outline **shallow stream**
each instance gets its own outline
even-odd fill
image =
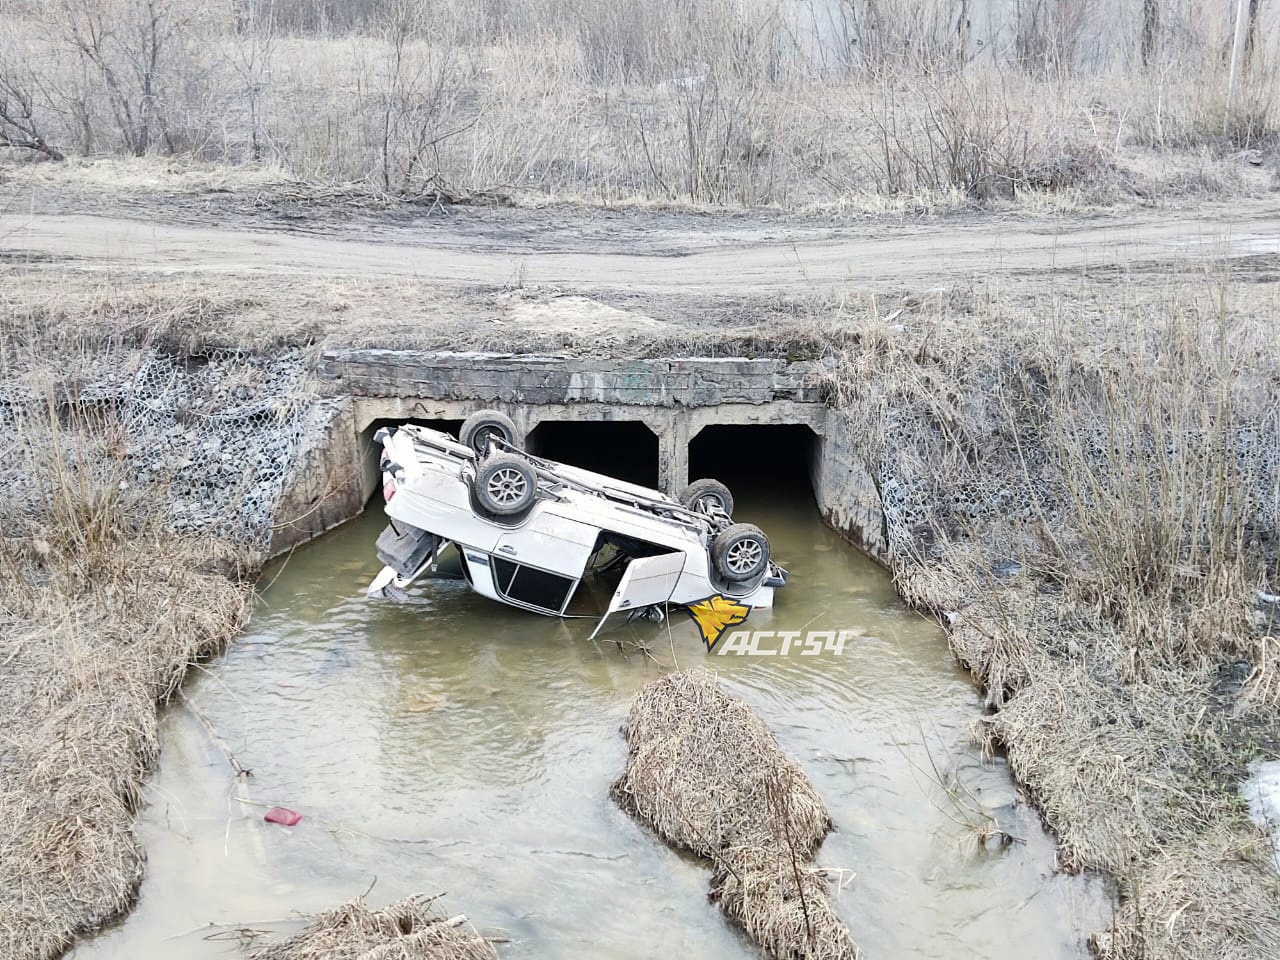
[[[320,911],[365,892],[375,906],[411,893],[447,893],[445,910],[466,913],[483,933],[510,939],[499,950],[506,958],[756,957],[755,951],[706,900],[710,869],[669,849],[610,802],[607,787],[622,769],[626,750],[619,729],[634,691],[672,666],[708,665],[756,709],[819,788],[837,827],[818,853],[819,864],[846,870],[837,909],[870,960],[1085,957],[1084,936],[1107,923],[1101,881],[1055,873],[1053,843],[1016,791],[1001,759],[983,761],[966,734],[981,712],[979,693],[951,656],[941,631],[900,604],[885,573],[823,526],[810,501],[777,495],[740,502],[736,517],[762,525],[792,577],[773,610],[752,613],[753,628],[852,630],[842,655],[759,657],[707,655],[689,618],[613,626],[590,644],[590,621],[560,621],[512,610],[472,595],[461,581],[433,580],[400,606],[364,599],[364,588],[379,567],[371,548],[384,520],[376,509],[267,569],[253,622],[223,658],[195,670],[184,692],[254,776],[238,788],[224,754],[192,711],[176,702],[163,716],[163,753],[139,827],[149,858],[138,906],[123,924],[74,950],[75,960],[238,957],[244,929],[277,933],[298,928],[298,913]],[[262,822],[267,804],[284,804],[305,816],[294,829]],[[990,817],[1019,840],[1007,846],[983,845],[976,830]],[[652,656],[619,651],[619,639],[647,642]]]

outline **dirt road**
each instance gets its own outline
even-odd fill
[[[929,286],[981,276],[1072,272],[1085,268],[1122,268],[1146,272],[1227,259],[1270,272],[1280,261],[1280,206],[1272,202],[1216,208],[1202,215],[1159,213],[1091,220],[974,220],[923,225],[816,225],[760,221],[718,223],[707,218],[653,218],[646,215],[567,215],[532,240],[526,227],[516,228],[521,211],[462,228],[456,219],[436,219],[415,224],[362,224],[310,233],[288,226],[190,225],[99,216],[12,214],[0,217],[0,262],[54,264],[73,268],[271,276],[289,274],[413,276],[424,280],[467,285],[545,284],[589,291],[606,289],[658,293],[745,294],[824,292],[836,287],[879,289]]]

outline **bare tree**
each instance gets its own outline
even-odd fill
[[[476,121],[456,122],[456,102],[469,69],[461,54],[470,38],[468,17],[476,14],[466,1],[389,0],[376,22],[377,33],[386,43],[380,122],[380,174],[384,189],[419,196],[450,197],[450,192],[443,180],[439,149],[446,141],[470,128]]]
[[[276,33],[276,0],[230,0],[233,26],[232,42],[229,46],[227,58],[241,83],[249,116],[249,157],[256,162],[262,159],[265,134],[262,117],[262,100],[267,87],[274,57]]]
[[[1160,29],[1160,0],[1143,0],[1141,37],[1140,38],[1140,56],[1143,67],[1150,67],[1154,60],[1158,45]]]
[[[161,90],[161,70],[169,42],[186,24],[173,15],[174,0],[61,0],[57,26],[64,38],[99,75],[126,150],[137,156],[145,155],[158,137],[171,153],[175,148],[166,118]]]
[[[1248,22],[1245,43],[1244,58],[1246,66],[1252,62],[1254,50],[1258,32],[1262,0],[1249,0],[1247,18]]]
[[[37,81],[33,70],[26,66],[21,52],[13,49],[1,49],[0,54],[0,146],[29,148],[57,161],[65,159],[63,152],[46,141],[36,108]]]

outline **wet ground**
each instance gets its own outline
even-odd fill
[[[247,932],[295,929],[298,912],[318,911],[367,891],[376,905],[413,892],[448,893],[446,910],[466,913],[484,933],[509,938],[504,958],[755,957],[756,953],[706,900],[709,869],[671,851],[610,803],[607,786],[622,769],[625,750],[619,729],[633,692],[671,666],[708,665],[759,712],[823,794],[837,828],[818,853],[819,864],[846,870],[837,906],[868,958],[1085,957],[1083,938],[1107,922],[1102,881],[1056,874],[1053,847],[998,760],[985,761],[968,742],[967,728],[981,713],[978,692],[955,664],[940,631],[900,605],[885,574],[826,529],[803,497],[740,501],[737,516],[763,525],[792,578],[772,611],[756,611],[748,622],[759,629],[847,629],[854,634],[841,655],[749,657],[707,655],[688,618],[615,627],[590,644],[588,621],[556,621],[504,608],[472,595],[460,581],[431,581],[402,606],[364,600],[363,588],[379,568],[371,549],[383,520],[374,510],[266,571],[255,620],[224,658],[194,671],[185,693],[254,776],[237,787],[225,756],[190,710],[176,704],[165,713],[163,757],[139,825],[149,858],[139,906],[120,927],[76,949],[75,960],[236,957]],[[974,833],[988,814],[1018,840],[1007,846],[983,846]],[[265,804],[298,809],[305,819],[291,830],[262,822]],[[622,653],[613,639],[648,643],[652,655]]]

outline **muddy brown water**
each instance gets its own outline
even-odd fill
[[[823,794],[837,828],[818,852],[819,864],[845,870],[838,909],[869,958],[1084,957],[1087,933],[1106,924],[1106,893],[1100,880],[1056,873],[1053,842],[1018,795],[1001,759],[984,761],[966,735],[982,708],[978,690],[953,661],[941,631],[902,606],[883,571],[828,531],[803,497],[739,504],[738,517],[761,523],[793,577],[772,611],[754,611],[748,623],[760,629],[846,629],[853,633],[842,655],[751,657],[707,655],[689,618],[616,627],[591,644],[589,621],[559,621],[510,610],[469,593],[461,581],[432,581],[400,606],[365,600],[362,589],[378,570],[371,547],[383,521],[376,509],[267,569],[253,622],[223,658],[194,670],[185,692],[254,775],[238,788],[223,754],[191,711],[175,704],[163,717],[163,753],[138,827],[149,857],[137,908],[122,924],[75,949],[75,960],[239,957],[244,931],[283,933],[299,927],[298,914],[325,909],[368,890],[375,905],[415,892],[447,893],[445,910],[465,912],[484,933],[509,938],[504,958],[755,957],[756,952],[707,901],[708,867],[670,850],[610,802],[607,787],[623,768],[625,749],[619,730],[633,692],[671,666],[708,665],[759,712]],[[1020,842],[990,850],[974,843],[975,810],[987,812]],[[280,803],[304,814],[292,829],[264,823],[264,806]],[[621,653],[612,639],[647,641],[653,657]]]

